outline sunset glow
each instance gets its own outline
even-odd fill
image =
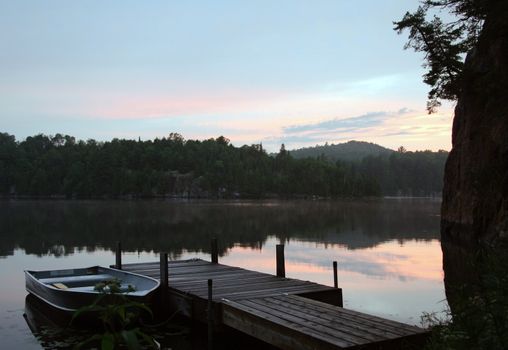
[[[321,243],[288,243],[286,249],[286,273],[293,277],[314,280],[318,275],[318,280],[325,276],[330,279],[332,261],[336,260],[340,261],[339,268],[340,274],[347,274],[354,278],[361,276],[374,280],[383,279],[398,279],[402,281],[409,281],[417,279],[441,282],[443,278],[442,271],[442,255],[439,241],[420,242],[412,240],[405,242],[391,241],[379,245],[372,249],[351,250],[338,246],[332,246]],[[224,259],[231,265],[269,273],[275,272],[275,247],[276,243],[275,239],[270,239],[263,249],[259,251],[244,247],[237,246],[231,249]],[[359,268],[354,266],[351,262],[360,263]],[[323,279],[322,283],[330,285],[330,281],[326,282]]]
[[[433,311],[440,312],[446,308],[443,286],[442,254],[439,240],[424,241],[410,240],[402,242],[393,240],[379,245],[372,248],[349,250],[342,246],[317,243],[291,241],[286,243],[285,252],[286,263],[285,268],[287,277],[295,278],[333,286],[332,261],[338,261],[338,271],[339,287],[343,288],[346,307],[373,313],[418,325],[420,321],[417,317],[408,318],[402,305],[415,305],[423,311],[429,312]],[[262,249],[258,250],[237,246],[228,251],[227,255],[220,258],[222,263],[271,274],[275,274],[275,247],[278,242],[275,238],[269,238]],[[403,300],[401,291],[406,291],[408,300]],[[392,314],[393,310],[403,310],[398,314]]]
[[[356,6],[370,9],[366,12],[357,11],[345,2],[315,1],[296,5],[291,1],[261,1],[248,5],[225,1],[214,1],[212,5],[157,1],[146,4],[130,1],[121,3],[92,1],[86,3],[73,3],[57,0],[48,5],[36,2],[1,2],[0,7],[0,39],[2,51],[0,58],[0,115],[3,131],[13,134],[20,140],[38,133],[52,134],[63,133],[82,139],[109,140],[113,138],[148,139],[164,137],[173,132],[180,133],[187,139],[203,139],[223,135],[237,145],[260,143],[270,152],[277,151],[283,142],[288,149],[354,140],[373,142],[394,149],[402,145],[409,150],[449,150],[453,106],[444,106],[438,115],[426,116],[425,107],[427,88],[421,81],[422,69],[418,57],[403,51],[404,39],[393,31],[391,22],[416,5],[418,0],[382,2],[366,0]],[[378,114],[378,121],[365,124],[363,116]],[[347,127],[333,127],[334,122],[347,120]]]

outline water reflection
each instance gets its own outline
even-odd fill
[[[82,342],[87,336],[82,332],[77,332],[77,330],[70,331],[66,330],[71,318],[58,314],[58,310],[51,308],[32,295],[28,295],[25,300],[25,307],[23,316],[30,330],[41,346],[45,349],[66,349],[71,348],[76,344]]]
[[[23,248],[27,254],[62,256],[75,253],[75,249],[93,251],[98,247],[113,249],[117,241],[121,240],[126,251],[167,251],[177,258],[184,250],[208,252],[210,237],[219,237],[221,255],[237,244],[257,250],[264,245],[268,236],[274,236],[283,241],[295,240],[344,246],[351,250],[373,247],[383,242],[395,239],[401,242],[408,239],[430,240],[439,238],[439,202],[426,200],[379,200],[375,201],[344,201],[340,202],[320,201],[203,202],[145,201],[141,202],[101,201],[0,201],[0,256],[12,255],[15,248]]]
[[[426,241],[408,240],[401,244],[397,239],[379,244],[376,248],[349,250],[343,246],[329,246],[325,249],[324,244],[305,242],[290,242],[286,244],[286,276],[333,286],[332,261],[338,261],[339,286],[343,287],[345,306],[354,309],[400,321],[419,325],[422,312],[440,312],[446,308],[443,284],[443,275],[440,243],[438,240]],[[269,273],[275,273],[275,246],[278,242],[277,237],[269,237],[262,251],[239,247],[232,248],[228,254],[221,259],[223,263]]]
[[[413,324],[419,324],[420,313],[443,310],[445,306],[441,302],[444,298],[439,237],[439,220],[440,202],[431,200],[391,200],[357,201],[333,201],[194,202],[138,201],[0,201],[0,270],[3,282],[0,286],[0,342],[11,348],[39,348],[22,316],[25,305],[23,269],[51,269],[114,264],[113,249],[119,239],[126,251],[123,257],[125,263],[157,260],[159,251],[168,251],[172,259],[201,258],[209,260],[210,237],[218,237],[220,246],[220,262],[227,264],[269,273],[275,273],[275,245],[280,242],[286,243],[286,276],[329,285],[333,284],[332,261],[337,260],[339,264],[339,283],[344,291],[345,306],[358,310]]]

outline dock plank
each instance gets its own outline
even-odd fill
[[[305,305],[309,300],[313,305],[315,302],[299,296],[285,296],[235,301],[224,301],[223,318],[226,324],[235,327],[235,322],[246,322],[241,320],[248,318],[251,327],[258,329],[259,336],[263,337],[263,332],[269,332],[271,327],[275,325],[284,327],[288,333],[289,330],[301,332],[300,345],[278,344],[281,348],[300,350],[310,348],[318,349],[322,340],[334,345],[339,349],[399,349],[407,347],[412,348],[418,348],[422,343],[422,336],[427,332],[414,326],[411,334],[400,335],[390,331],[379,332],[381,325],[377,324],[377,331],[367,330],[371,325],[368,321],[361,328],[345,323],[341,319],[341,314],[344,313],[349,316],[351,310],[335,307],[335,317],[313,313],[309,313]],[[288,303],[284,303],[283,299],[300,299],[301,303],[298,310],[294,307],[288,307]],[[245,328],[247,324],[240,324],[237,328]],[[242,316],[241,313],[249,313],[250,317]],[[380,318],[374,317],[373,323]]]
[[[421,328],[394,321],[344,308],[341,309],[341,314],[351,320],[365,324],[368,324],[373,327],[380,327],[395,332],[399,335],[413,334],[415,332],[422,332]],[[321,309],[322,312],[331,312],[332,316],[336,314],[336,307],[332,305],[309,299],[305,299],[305,306],[313,305]],[[300,306],[303,306],[301,298],[292,296],[286,299],[292,302],[300,303]]]
[[[227,285],[231,284],[242,285],[255,283],[273,280],[277,278],[273,276],[263,276],[255,273],[249,274],[242,274],[236,273],[234,274],[202,274],[195,276],[192,280],[183,277],[173,278],[170,277],[170,281],[175,285],[180,286],[193,285],[197,285],[202,283],[206,284],[208,279],[213,279],[214,282],[221,283],[221,285]]]
[[[320,322],[318,317],[309,316],[301,312],[294,312],[272,305],[268,305],[269,298],[263,298],[261,299],[257,299],[237,301],[237,303],[249,307],[267,315],[271,315],[287,322],[293,327],[297,325],[300,328],[305,328],[307,333],[325,335],[335,339],[357,345],[361,345],[370,341],[361,334],[353,332],[348,332],[343,329],[333,328],[326,322]]]
[[[211,263],[204,260],[198,259],[190,259],[188,260],[168,261],[168,266],[171,268],[208,265]],[[128,271],[136,270],[151,269],[159,269],[160,263],[158,262],[146,262],[142,263],[138,263],[124,264],[121,268]]]
[[[284,289],[287,287],[301,286],[302,288],[309,285],[303,281],[293,280],[284,281],[278,280],[273,280],[263,281],[259,282],[255,280],[250,283],[246,283],[237,285],[230,283],[228,285],[224,285],[219,282],[218,283],[214,280],[213,290],[214,294],[218,293],[222,294],[230,292],[232,293],[240,291],[245,291],[247,284],[249,291],[267,290],[271,290]],[[191,287],[187,287],[186,291],[200,293],[208,290],[206,285],[199,284]]]
[[[281,302],[281,299],[286,299],[287,298],[273,298],[253,299],[252,302],[262,305],[267,308],[276,310],[280,310],[280,312],[289,314],[304,321],[308,320],[314,323],[325,331],[334,334],[338,332],[361,338],[362,342],[369,341],[378,341],[381,339],[389,339],[390,337],[385,333],[381,333],[371,332],[368,326],[362,327],[358,327],[353,324],[344,321],[339,317],[340,313],[337,313],[336,317],[328,317],[325,315],[313,312],[307,308],[302,306],[295,308],[295,304]]]
[[[345,325],[346,327],[353,328],[359,331],[370,333],[380,337],[388,337],[388,338],[400,336],[404,334],[394,328],[388,327],[383,327],[372,323],[367,324],[357,319],[351,318],[346,312],[337,313],[336,310],[322,309],[315,307],[308,299],[305,301],[300,301],[299,298],[293,298],[293,296],[281,297],[272,297],[272,301],[279,301],[284,306],[290,308],[305,309],[305,312],[313,316],[317,316],[325,320],[335,323]],[[294,299],[298,299],[296,303]]]
[[[191,259],[180,261],[169,261],[168,266],[170,293],[174,305],[178,305],[183,314],[205,322],[207,318],[208,278],[213,280],[213,298],[215,318],[219,324],[231,327],[283,349],[307,350],[316,349],[330,350],[345,349],[405,349],[405,345],[419,342],[426,333],[423,329],[374,316],[342,308],[342,290],[299,279],[286,278],[226,265],[212,263],[199,259]],[[160,263],[154,262],[123,265],[124,270],[160,279]]]
[[[252,334],[260,339],[283,349],[293,350],[330,349],[345,349],[356,345],[355,344],[309,330],[297,324],[293,324],[276,316],[264,313],[254,308],[231,301],[223,302],[223,320],[224,324],[248,334]],[[309,334],[313,341],[309,343]]]

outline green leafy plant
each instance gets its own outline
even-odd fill
[[[474,349],[504,350],[508,341],[508,257],[494,253],[483,255],[475,263],[475,270],[479,273],[480,279],[475,283],[453,289],[453,307],[446,311],[446,317],[439,317],[435,314],[426,314],[421,318],[427,326],[431,326],[432,333],[426,350],[465,349]]]
[[[126,348],[130,350],[145,348],[151,348],[158,349],[158,344],[152,337],[142,331],[138,324],[142,313],[146,313],[153,317],[152,312],[145,304],[131,301],[126,297],[126,293],[134,291],[133,287],[129,285],[127,292],[122,291],[121,285],[119,280],[110,280],[97,284],[94,289],[101,293],[92,304],[79,309],[74,314],[70,323],[87,314],[97,315],[102,324],[102,332],[95,334],[86,340],[76,345],[74,349],[79,349],[84,348],[92,344],[100,344],[101,350],[111,350],[117,348]]]

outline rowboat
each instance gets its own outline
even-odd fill
[[[24,270],[25,278],[26,290],[31,294],[48,304],[58,309],[68,312],[73,312],[82,307],[93,303],[101,293],[107,292],[107,287],[102,291],[97,288],[98,285],[106,286],[113,281],[119,288],[118,294],[125,295],[129,300],[149,304],[161,282],[156,279],[125,271],[98,266],[93,267],[72,269],[38,271]],[[109,298],[103,298],[106,302]]]

